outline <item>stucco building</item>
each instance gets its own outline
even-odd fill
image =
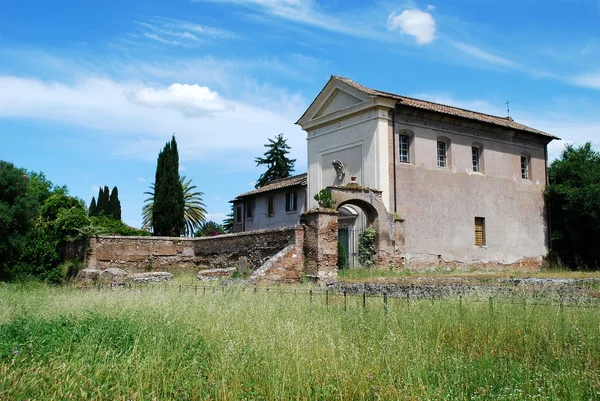
[[[402,236],[394,232],[386,243],[389,249],[401,254],[406,265],[415,266],[449,263],[469,264],[486,263],[510,264],[519,263],[539,263],[548,251],[548,228],[543,196],[547,172],[547,144],[556,137],[536,129],[517,123],[509,117],[499,117],[367,88],[347,78],[333,76],[297,122],[307,133],[307,188],[303,195],[308,209],[318,206],[312,197],[323,188],[344,188],[353,181],[361,187],[376,190],[377,199],[362,196],[361,200],[353,201],[351,194],[344,192],[342,201],[337,203],[340,213],[340,228],[344,227],[344,219],[352,218],[352,226],[377,223],[381,234],[389,227],[393,232],[394,221],[401,221]],[[252,222],[252,228],[266,228],[264,220]],[[374,209],[370,204],[379,203]]]

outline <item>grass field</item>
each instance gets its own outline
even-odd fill
[[[284,293],[235,289],[179,292],[176,287],[132,290],[82,290],[69,287],[51,287],[38,284],[0,284],[0,400],[85,400],[297,400],[301,399],[344,400],[504,400],[536,399],[567,400],[600,400],[600,310],[592,308],[513,304],[495,300],[492,308],[487,302],[444,300],[407,302],[392,298],[386,314],[379,299],[369,299],[365,309],[360,297],[349,299],[346,311],[341,297],[333,297],[327,307],[321,294],[314,296],[311,304],[308,294]]]

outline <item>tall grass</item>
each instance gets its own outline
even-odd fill
[[[131,400],[337,399],[342,400],[404,399],[498,400],[529,399],[566,399],[581,400],[600,399],[600,311],[589,308],[494,303],[445,300],[408,302],[391,299],[386,313],[379,299],[367,299],[367,308],[362,308],[362,298],[349,298],[346,309],[340,295],[325,305],[324,295],[299,294],[231,289],[214,292],[166,290],[84,290],[36,285],[0,285],[0,399],[66,400],[70,399]]]

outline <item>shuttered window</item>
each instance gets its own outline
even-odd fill
[[[475,217],[475,222],[474,226],[475,232],[475,245],[478,246],[482,246],[486,245],[485,230],[485,218],[481,217]]]
[[[269,216],[273,216],[274,214],[274,200],[273,196],[269,196],[267,199],[267,215]]]

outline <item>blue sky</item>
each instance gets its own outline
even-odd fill
[[[368,87],[504,116],[508,99],[513,119],[563,138],[550,144],[550,158],[556,158],[566,142],[579,144],[590,140],[600,150],[600,0],[516,0],[394,1],[240,0],[102,1],[29,1],[3,0],[0,15],[0,158],[31,170],[42,171],[55,183],[68,185],[72,194],[89,202],[99,186],[118,186],[125,223],[140,227],[144,193],[153,181],[157,154],[175,132],[179,147],[181,171],[202,190],[210,219],[219,221],[229,212],[229,200],[250,189],[263,170],[255,166],[254,158],[263,154],[267,139],[283,132],[291,146],[297,173],[306,171],[305,135],[295,123],[332,74],[346,76]]]

